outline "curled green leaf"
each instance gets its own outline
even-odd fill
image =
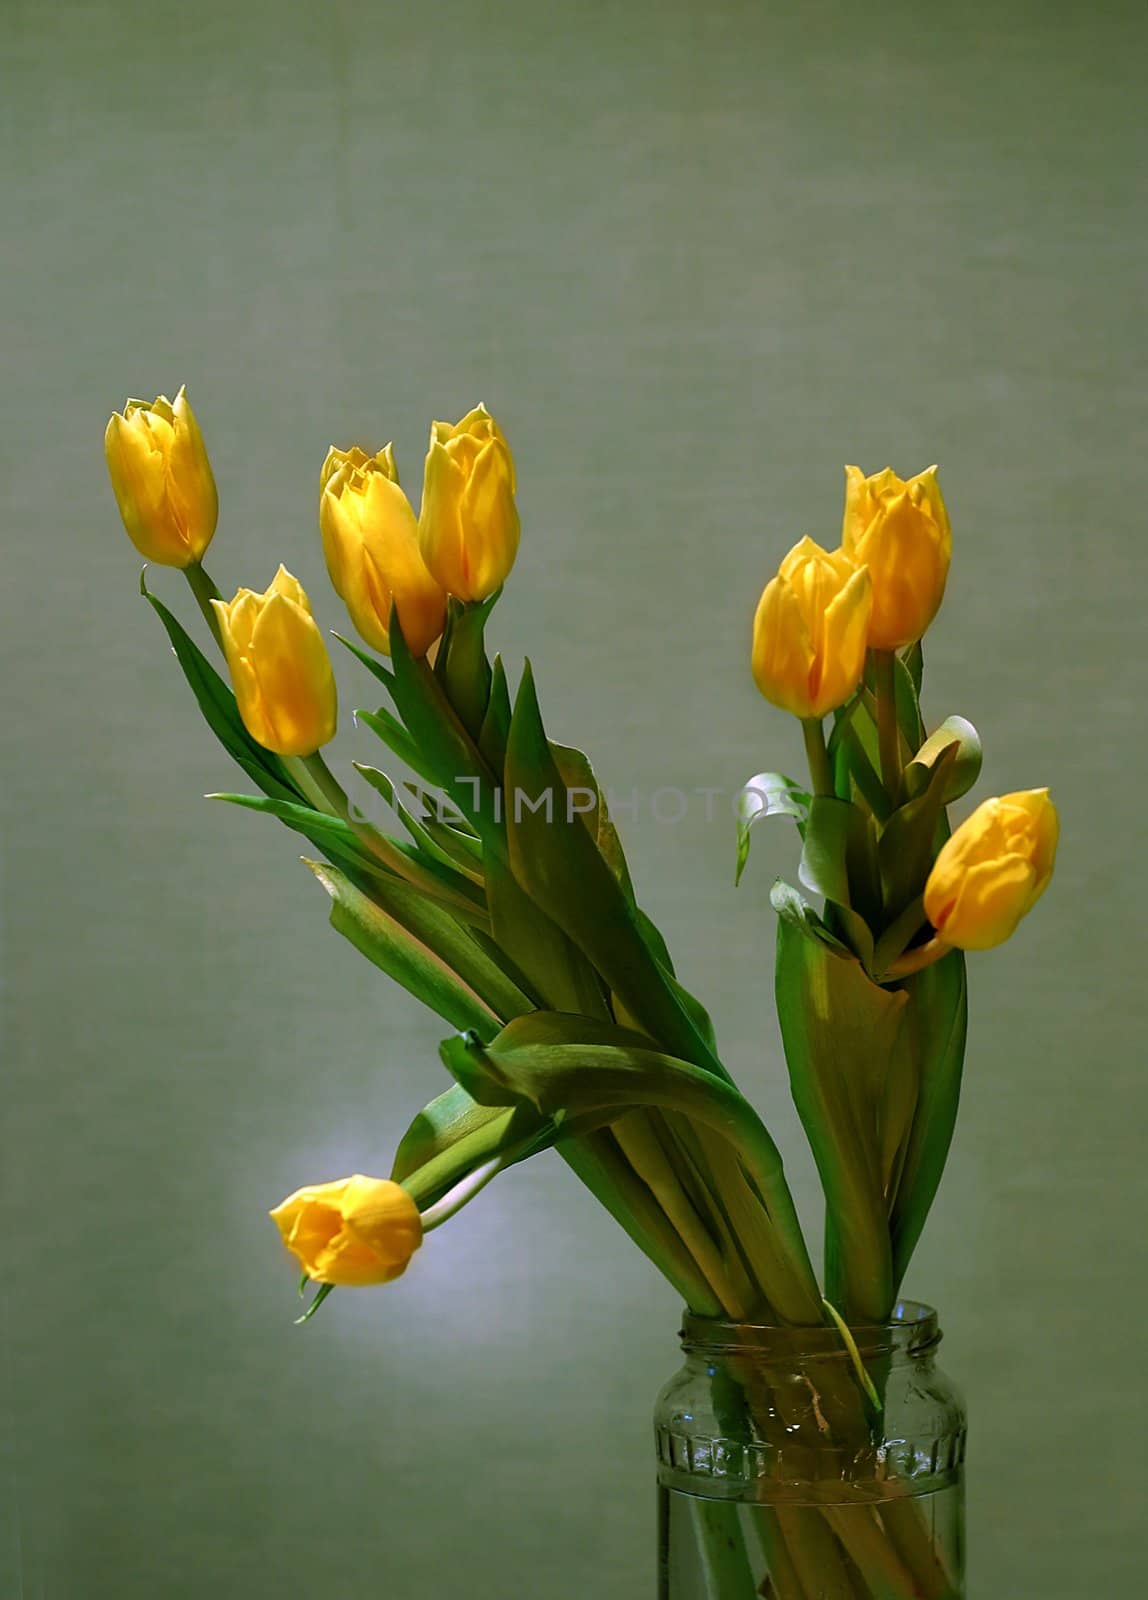
[[[735,884],[739,883],[748,859],[751,829],[761,819],[768,816],[788,815],[795,819],[800,830],[806,821],[811,795],[793,780],[780,773],[764,772],[753,776],[739,791],[736,814],[737,836],[737,852]]]

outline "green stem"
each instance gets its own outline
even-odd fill
[[[917,895],[884,931],[878,940],[874,951],[873,970],[876,975],[882,975],[891,964],[903,955],[910,942],[927,922],[923,906],[923,895]]]
[[[892,651],[874,650],[872,654],[877,705],[878,741],[883,784],[895,808],[899,804],[902,785],[902,769],[895,686],[895,656]]]
[[[609,1128],[558,1141],[554,1148],[695,1313],[709,1317],[722,1316],[722,1308],[695,1262],[648,1189],[631,1168]]]
[[[338,816],[344,815],[337,804],[333,803],[326,788],[319,780],[314,770],[314,762],[322,758],[314,755],[306,757],[283,757],[284,764],[302,792],[315,810],[325,815]]]
[[[735,1320],[744,1320],[748,1312],[747,1287],[734,1282],[720,1248],[698,1214],[658,1140],[648,1113],[634,1112],[612,1123],[613,1136],[630,1166],[647,1187],[688,1250],[726,1314]]]
[[[330,808],[333,814],[352,822],[347,795],[319,752],[315,752],[302,760],[303,764],[313,779],[317,792],[326,802],[324,809]]]
[[[833,776],[824,738],[823,724],[821,718],[804,718],[802,724],[806,751],[814,793],[820,796],[833,796],[835,791]]]
[[[489,1160],[462,1179],[440,1199],[422,1213],[422,1228],[424,1234],[440,1226],[454,1216],[502,1170],[515,1158],[515,1152],[512,1148]]]
[[[761,1591],[757,1587],[746,1546],[739,1503],[699,1497],[691,1501],[688,1508],[695,1527],[695,1535],[703,1572],[706,1594],[709,1600],[755,1600]]]
[[[937,935],[926,943],[911,950],[889,966],[882,975],[882,982],[890,983],[911,975],[943,959],[953,948]]]
[[[221,593],[200,563],[194,563],[183,569],[184,575],[217,644],[222,651],[222,636],[219,621],[211,601],[223,598]]]

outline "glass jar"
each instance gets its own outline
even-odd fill
[[[921,1303],[901,1301],[888,1325],[848,1330],[742,1325],[686,1315],[681,1333],[686,1362],[659,1395],[655,1417],[659,1506],[659,1600],[958,1600],[964,1595],[963,1478],[966,1418],[960,1395],[934,1362],[941,1336],[935,1311]]]

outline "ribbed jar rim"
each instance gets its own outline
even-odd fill
[[[685,1352],[711,1353],[750,1351],[781,1360],[850,1357],[841,1331],[831,1322],[818,1327],[745,1323],[699,1316],[687,1311],[682,1318],[681,1343]],[[938,1345],[942,1336],[935,1308],[921,1302],[903,1299],[896,1302],[889,1322],[880,1325],[850,1326],[849,1332],[861,1356],[880,1357],[889,1354],[909,1357],[922,1354]]]

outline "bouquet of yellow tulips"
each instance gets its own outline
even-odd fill
[[[360,762],[355,770],[396,819],[388,833],[353,804],[319,752],[337,733],[336,691],[328,651],[301,584],[281,566],[265,592],[241,588],[227,601],[202,566],[218,520],[214,474],[184,390],[174,400],[130,401],[106,429],[107,463],[125,529],[146,561],[183,570],[226,668],[222,676],[168,607],[141,582],[207,722],[256,792],[216,796],[272,815],[309,842],[335,930],[452,1027],[439,1053],[451,1083],[415,1116],[386,1177],[356,1175],[304,1185],[271,1212],[286,1246],[318,1289],[302,1321],[336,1288],[385,1283],[401,1275],[423,1240],[508,1166],[553,1147],[679,1292],[691,1317],[723,1325],[819,1330],[847,1355],[849,1395],[826,1380],[815,1395],[820,1423],[860,1461],[883,1462],[882,1369],[865,1359],[865,1332],[897,1321],[899,1288],[940,1182],[957,1111],[966,1029],[965,953],[1004,941],[1048,885],[1057,843],[1056,812],[1044,788],[987,800],[950,834],[946,808],[972,788],[982,765],[977,731],[958,715],[927,732],[920,707],[923,637],[943,598],[952,544],[935,468],[908,479],[847,467],[844,528],[834,551],[803,538],[765,587],[752,625],[751,671],[763,696],[800,720],[809,778],[764,771],[750,779],[738,799],[737,878],[761,818],[789,816],[800,837],[799,890],[779,881],[771,894],[777,917],[776,996],[791,1089],[825,1192],[824,1273],[817,1277],[774,1141],[720,1057],[705,1007],[678,982],[665,938],[642,909],[591,762],[548,736],[530,664],[512,681],[485,632],[519,546],[514,460],[495,419],[480,405],[455,424],[433,423],[418,515],[400,484],[392,450],[330,449],[319,476],[319,524],[328,573],[362,643],[336,635],[388,701],[355,713],[417,785]],[[719,1495],[699,1524],[705,1588],[662,1583],[665,1596],[798,1600],[960,1595],[960,1567],[895,1491],[878,1515],[761,1513],[762,1567]],[[734,1361],[722,1411],[726,1427],[769,1444],[779,1417]]]

